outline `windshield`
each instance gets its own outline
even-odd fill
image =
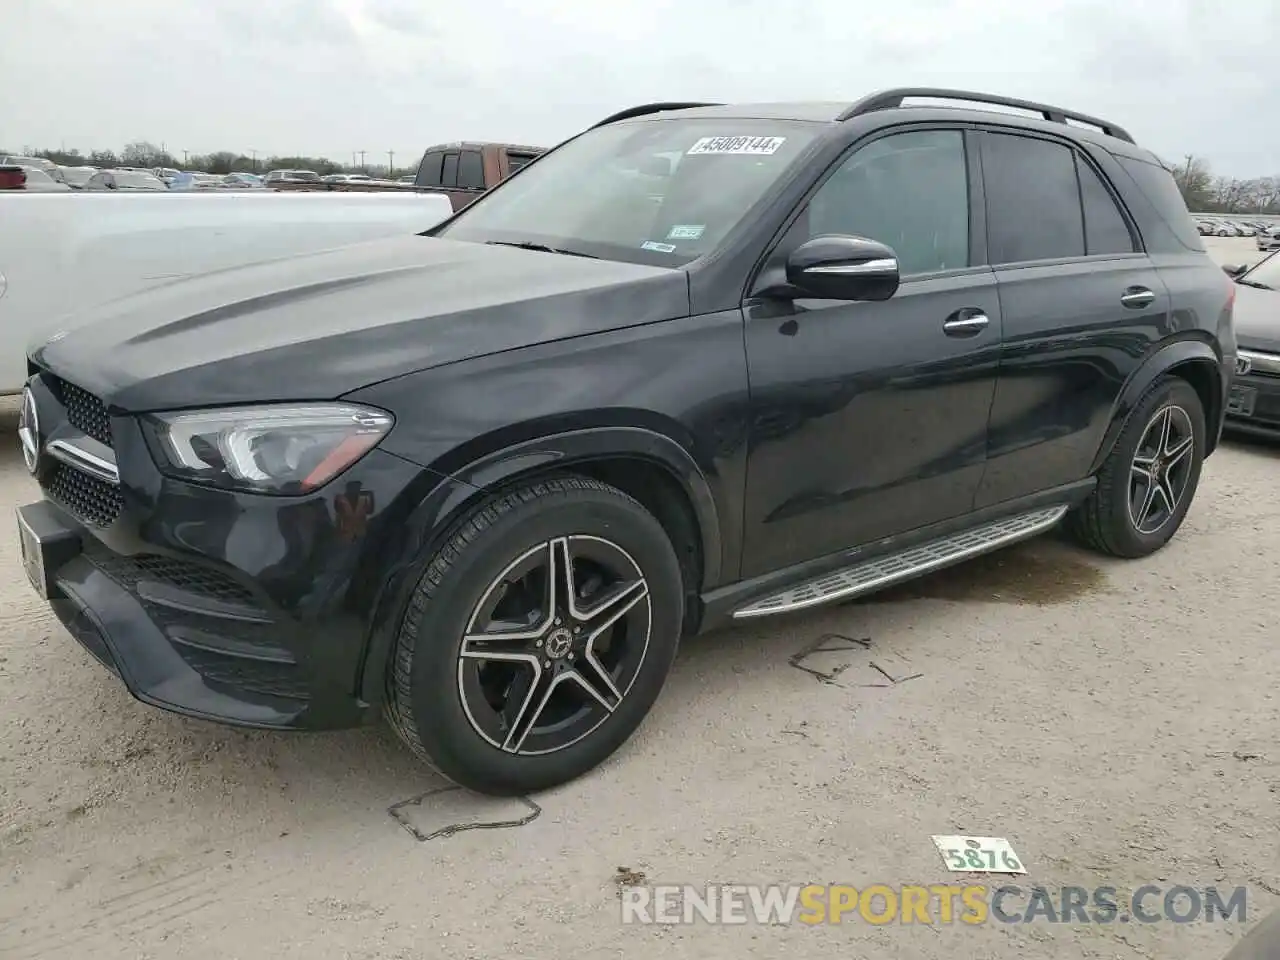
[[[1245,283],[1261,284],[1271,289],[1280,290],[1280,254],[1272,253],[1240,277],[1241,281]]]
[[[667,119],[613,124],[590,131],[536,161],[492,193],[478,199],[435,235],[463,241],[535,244],[608,259],[679,267],[713,250],[763,196],[821,129],[820,125],[795,121],[713,119]]]
[[[296,170],[292,171],[288,171],[286,175],[291,178],[298,180],[317,181],[321,179],[319,175],[313,171],[301,170]]]
[[[93,175],[97,173],[97,169],[64,168],[63,174],[66,181],[71,184],[82,185],[88,181]]]

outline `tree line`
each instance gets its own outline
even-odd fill
[[[341,164],[325,157],[277,156],[258,158],[233,151],[220,151],[198,155],[185,155],[182,161],[161,147],[146,141],[136,141],[126,145],[119,153],[109,150],[97,150],[85,155],[76,150],[37,150],[34,154],[64,165],[88,165],[103,168],[126,166],[145,168],[165,167],[220,174],[239,172],[261,173],[274,169],[310,169],[322,175],[336,173],[366,173],[372,176],[388,176],[396,172],[381,164],[361,166]],[[1178,163],[1166,162],[1190,210],[1197,213],[1260,214],[1280,214],[1280,175],[1243,179],[1214,175],[1205,158],[1187,155]],[[400,168],[399,173],[412,172],[413,167]]]
[[[101,168],[134,167],[147,169],[168,168],[216,174],[243,172],[261,174],[274,169],[308,169],[322,175],[337,173],[365,173],[375,177],[391,175],[386,164],[345,165],[324,157],[282,156],[255,157],[232,151],[217,151],[207,154],[177,156],[155,144],[145,141],[134,141],[118,152],[111,150],[96,150],[85,154],[77,150],[60,150],[40,149],[22,154],[45,158],[64,166],[91,166]],[[397,169],[399,174],[414,171],[416,162],[413,167]],[[16,155],[20,151],[7,151]]]
[[[1280,214],[1280,176],[1268,176],[1246,179],[1214,175],[1209,164],[1204,158],[1188,155],[1179,163],[1166,163],[1174,177],[1189,209],[1196,213],[1254,214]]]

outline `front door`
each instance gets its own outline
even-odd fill
[[[980,220],[973,217],[975,185],[963,130],[932,128],[890,134],[859,146],[839,162],[807,202],[767,261],[755,289],[767,288],[795,246],[814,236],[834,233],[864,236],[890,245],[898,255],[903,281],[896,295],[883,303],[749,297],[744,304],[746,346],[752,402],[752,423],[744,513],[743,577],[755,576],[969,512],[984,470],[988,418],[995,387],[1001,335],[1001,317],[994,276],[980,248]]]

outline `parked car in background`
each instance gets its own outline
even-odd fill
[[[0,191],[45,192],[68,192],[71,188],[48,175],[44,170],[34,167],[17,164],[0,164]],[[5,225],[3,219],[0,219],[0,228]]]
[[[200,172],[184,172],[179,173],[167,183],[170,190],[207,190],[220,189],[224,183],[223,177],[212,174]]]
[[[1234,266],[1224,267],[1237,286],[1235,301],[1235,320],[1238,351],[1235,373],[1227,408],[1227,424],[1232,430],[1280,439],[1280,254],[1273,253],[1252,267]]]
[[[411,752],[457,783],[487,793],[521,795],[559,785],[595,767],[627,741],[658,698],[682,637],[720,626],[844,601],[1065,525],[1089,549],[1125,559],[1154,555],[1178,533],[1219,435],[1236,352],[1229,280],[1205,252],[1169,170],[1118,125],[1070,111],[996,96],[921,88],[881,92],[851,104],[651,104],[624,111],[573,137],[430,231],[168,284],[88,311],[78,326],[31,351],[23,454],[45,497],[18,514],[28,577],[71,633],[147,703],[206,719],[276,729],[341,728],[385,714]],[[364,203],[414,203],[406,193],[359,195]]]
[[[459,142],[430,146],[424,154],[414,179],[416,187],[443,193],[449,196],[455,210],[461,209],[487,191],[512,175],[545,152],[543,148],[500,143]]]
[[[1274,224],[1269,227],[1265,227],[1259,230],[1256,235],[1256,246],[1259,251],[1267,251],[1280,250],[1280,224]]]
[[[86,181],[82,189],[88,191],[162,192],[168,189],[164,182],[149,171],[132,169],[112,169],[98,171]]]
[[[255,189],[262,188],[263,184],[262,178],[255,174],[244,172],[234,172],[226,175],[222,178],[224,187],[234,189]]]
[[[46,158],[17,155],[0,156],[0,166],[7,165],[16,165],[39,170],[48,177],[59,183],[63,182],[61,170],[58,164]]]
[[[373,178],[366,174],[355,174],[339,173],[323,176],[322,181],[328,183],[373,182]]]
[[[317,172],[309,170],[292,170],[280,169],[268,172],[264,179],[264,185],[270,187],[278,184],[293,183],[319,183],[323,180]]]
[[[98,168],[87,166],[61,166],[60,170],[63,180],[70,188],[78,190],[83,188],[90,178],[98,172]]]
[[[185,173],[175,168],[161,168],[155,168],[150,171],[167,185],[171,185],[178,178]]]
[[[398,178],[396,182],[402,184],[407,184],[411,185],[415,183],[416,174],[408,174]]]

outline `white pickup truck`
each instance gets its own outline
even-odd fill
[[[188,276],[375,239],[424,231],[453,214],[449,197],[438,193],[279,193],[272,191],[229,191],[225,193],[0,193],[0,395],[20,392],[26,379],[26,348],[44,337],[73,325],[82,309],[150,286],[172,282]]]

